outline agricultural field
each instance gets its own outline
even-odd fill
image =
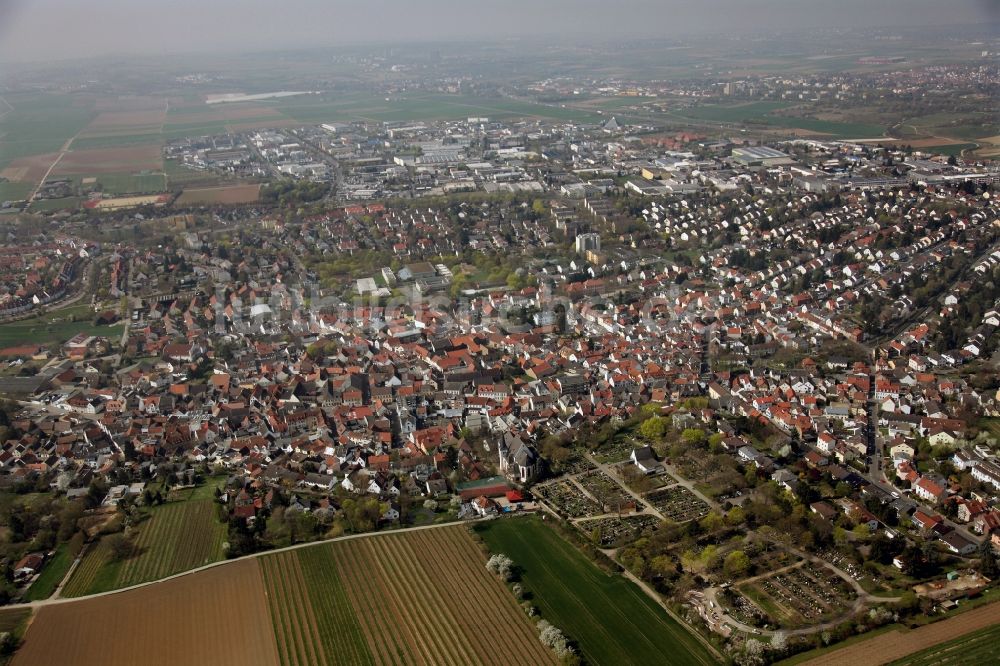
[[[196,189],[186,189],[176,201],[175,206],[206,205],[217,205],[251,203],[258,200],[261,186],[257,184],[250,184]]]
[[[921,651],[927,650],[929,656],[937,649],[948,649],[951,641],[960,641],[963,645],[967,637],[973,641],[973,650],[989,655],[987,661],[933,661],[925,663],[938,663],[979,664],[990,663],[996,653],[995,640],[997,628],[1000,623],[1000,602],[993,602],[940,621],[908,631],[894,630],[885,632],[866,640],[861,640],[843,648],[824,652],[815,658],[802,662],[811,666],[838,666],[845,663],[854,666],[865,666],[890,663],[911,656],[919,659]],[[993,632],[991,638],[985,639],[977,633],[988,629]],[[942,659],[946,658],[947,654],[942,654]]]
[[[112,561],[103,541],[95,545],[88,552],[63,591],[63,596],[73,597],[127,587],[161,578],[223,559],[224,554],[222,546],[225,536],[225,525],[218,521],[214,502],[210,499],[193,499],[186,501],[169,502],[153,509],[149,519],[139,524],[134,541],[139,554],[123,561]]]
[[[678,110],[676,115],[694,119],[728,123],[740,123],[765,120],[766,115],[776,110],[790,107],[789,103],[761,101],[742,104],[728,105],[707,105]]]
[[[333,663],[405,663],[506,664],[516,655],[516,663],[553,664],[555,659],[539,641],[534,628],[506,587],[484,569],[485,557],[464,526],[449,527],[344,540],[266,557],[261,562],[281,664],[295,665]],[[482,617],[490,617],[489,630],[483,631]]]
[[[482,98],[462,95],[422,94],[387,98],[369,94],[333,95],[284,98],[274,103],[277,110],[303,124],[317,124],[327,122],[347,122],[361,120],[381,122],[408,121],[461,120],[471,116],[484,116],[500,119],[504,118],[531,117],[588,122],[599,122],[601,118],[597,113],[506,98]]]
[[[494,553],[506,553],[521,570],[523,586],[532,593],[532,602],[540,609],[540,616],[563,630],[568,637],[576,642],[586,663],[597,665],[651,664],[666,663],[677,665],[714,664],[719,662],[688,629],[672,618],[634,584],[622,577],[604,573],[580,552],[539,519],[533,518],[498,520],[478,525],[475,529]]]
[[[4,169],[18,158],[57,153],[63,145],[86,127],[97,114],[94,110],[93,99],[71,95],[33,94],[3,95],[5,109],[9,108],[9,112],[0,121],[0,169]]]
[[[1000,643],[1000,623],[971,633],[963,637],[940,644],[904,658],[892,662],[892,666],[976,666],[989,663],[996,658],[997,648]]]
[[[7,323],[0,324],[0,349],[23,344],[27,341],[42,345],[54,343],[62,343],[79,333],[106,337],[114,342],[120,339],[123,329],[122,325],[108,326],[95,326],[93,322],[95,315],[92,309],[87,305],[73,305],[38,316]]]
[[[33,188],[32,183],[20,182],[0,182],[0,202],[11,200],[23,200],[30,194]]]
[[[23,634],[32,614],[31,609],[25,608],[0,610],[0,633],[11,633],[18,641]],[[5,665],[10,662],[11,656],[6,656],[0,655],[0,665]]]
[[[198,663],[313,666],[323,664],[556,664],[555,658],[540,641],[535,627],[506,586],[485,568],[486,557],[465,526],[453,526],[344,539],[222,564],[203,571],[127,591],[48,606],[40,611],[14,663],[20,666],[62,663],[105,665]]]
[[[279,662],[260,570],[256,560],[249,559],[134,590],[77,601],[46,606],[39,610],[12,662],[15,666],[40,666],[71,663],[81,666],[132,666],[139,663],[149,666],[168,666],[191,663],[240,666],[247,664],[277,666]]]

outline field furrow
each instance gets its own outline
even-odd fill
[[[344,581],[346,595],[358,618],[365,639],[376,662],[380,666],[394,665],[403,662],[398,658],[406,652],[397,642],[398,632],[380,630],[390,626],[387,611],[382,603],[375,599],[370,589],[359,583],[363,569],[357,568],[353,554],[346,546],[340,547],[331,547],[331,554],[336,568]]]
[[[335,565],[333,549],[329,546],[298,550],[298,556],[307,592],[317,618],[317,627],[328,657],[331,661],[365,665],[372,665],[374,661],[354,611],[345,591],[341,568]],[[337,646],[334,651],[330,652],[330,646]]]
[[[460,628],[462,635],[474,635],[477,630],[477,622],[479,618],[478,604],[482,597],[470,582],[470,577],[465,574],[465,567],[454,566],[449,571],[439,556],[442,549],[449,548],[450,544],[433,543],[424,535],[415,535],[413,540],[414,554],[420,566],[432,580],[438,581],[449,598],[454,600],[454,616],[456,625]],[[501,630],[495,634],[491,632],[483,635],[483,642],[473,642],[469,645],[476,653],[477,661],[485,664],[496,663],[496,659],[503,654],[504,645],[499,636],[504,635],[508,642],[515,637],[510,633],[511,625],[508,617],[499,617],[495,626]]]
[[[401,602],[397,595],[395,586],[403,582],[399,578],[390,574],[385,564],[379,558],[377,553],[371,543],[372,538],[348,543],[348,548],[354,551],[357,558],[364,565],[357,570],[361,572],[369,572],[376,585],[376,592],[379,596],[379,600],[390,612],[391,622],[385,626],[398,628],[405,637],[408,649],[408,656],[421,664],[435,663],[426,639],[420,630],[418,618],[409,606]],[[394,584],[390,588],[389,580]]]
[[[427,623],[431,632],[436,636],[435,643],[443,653],[453,658],[455,664],[471,664],[478,660],[469,650],[469,645],[463,633],[454,630],[460,624],[454,614],[452,605],[446,602],[437,588],[437,579],[432,579],[422,567],[417,564],[416,555],[407,544],[408,537],[393,535],[379,541],[384,543],[387,556],[397,564],[404,580],[411,581],[410,589],[413,596],[412,601],[423,607],[431,607],[439,609],[437,615],[440,620]]]

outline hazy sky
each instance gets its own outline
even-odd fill
[[[693,33],[821,26],[890,25],[934,25],[996,21],[1000,16],[1000,0],[268,0],[0,0],[0,61],[58,60],[109,54],[150,54],[327,46],[347,44],[503,38],[518,35],[542,35],[623,37],[630,34],[674,36]]]

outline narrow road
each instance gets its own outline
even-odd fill
[[[69,569],[61,581],[56,589],[50,597],[50,599],[60,599],[62,591],[70,579],[84,557],[90,548],[90,544],[85,544],[85,546],[74,560]]]

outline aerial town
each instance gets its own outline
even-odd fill
[[[168,75],[202,97],[144,158],[160,166],[123,175],[87,164],[74,173],[75,154],[109,153],[151,113],[148,100],[125,112],[102,106],[93,81],[73,93],[98,109],[34,185],[32,156],[4,161],[0,301],[0,603],[0,657],[18,665],[50,663],[130,663],[140,645],[108,651],[108,624],[128,625],[160,585],[165,600],[212,594],[239,609],[218,628],[205,627],[225,606],[170,607],[150,620],[190,636],[204,663],[358,663],[667,663],[764,665],[795,657],[814,663],[876,663],[959,650],[959,663],[988,663],[1000,618],[995,581],[1000,574],[1000,182],[995,117],[975,127],[863,123],[843,110],[860,107],[939,118],[946,95],[954,115],[976,115],[1000,87],[998,56],[983,46],[976,61],[922,65],[900,55],[867,55],[843,70],[658,79],[572,74],[495,84],[443,74],[450,57],[432,54],[427,71],[397,67],[381,56],[344,56],[379,81],[360,94],[394,111],[322,114],[314,92],[233,94],[212,75]],[[482,95],[482,106],[450,111],[417,95]],[[14,113],[27,94],[28,72],[0,91]],[[482,621],[504,627],[500,653],[478,632]],[[80,636],[54,640],[68,622]],[[164,645],[164,664],[185,658]],[[95,133],[114,119],[127,129]],[[62,83],[43,94],[70,95]]]

